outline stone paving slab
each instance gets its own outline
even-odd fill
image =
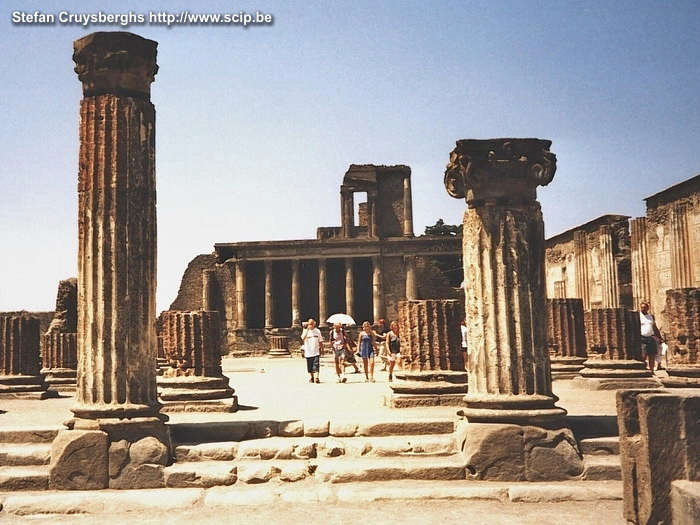
[[[114,490],[67,492],[55,491],[15,494],[0,494],[0,517],[12,515],[69,514],[98,514],[122,512],[127,509],[132,512],[150,512],[157,510],[168,512],[206,508],[254,507],[278,502],[313,503],[435,500],[486,500],[504,502],[552,503],[566,501],[606,501],[622,499],[622,483],[615,482],[512,483],[508,484],[487,482],[394,481],[386,482],[358,483],[344,486],[326,485],[309,482],[301,482],[294,485],[213,487],[209,489],[190,488],[176,489]]]

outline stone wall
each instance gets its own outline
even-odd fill
[[[667,355],[668,363],[672,365],[684,365],[689,364],[700,365],[700,288],[684,288],[666,291],[666,303],[664,311],[664,322],[666,329],[666,341],[669,347]]]

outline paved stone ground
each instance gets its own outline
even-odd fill
[[[211,489],[162,489],[155,491],[56,492],[0,494],[0,522],[25,523],[101,523],[106,525],[137,520],[142,523],[259,523],[354,523],[358,522],[415,524],[438,523],[517,523],[541,525],[570,522],[579,524],[622,523],[621,483],[617,482],[580,482],[576,484],[527,484],[520,490],[517,484],[504,485],[431,481],[402,481],[343,485],[301,484],[218,487]],[[377,367],[375,383],[365,383],[363,374],[348,374],[348,383],[337,384],[332,360],[325,355],[322,359],[321,384],[309,384],[304,361],[301,357],[270,359],[264,357],[224,359],[223,368],[239,398],[241,409],[234,413],[170,413],[171,422],[319,419],[372,422],[386,420],[456,418],[457,407],[439,407],[392,409],[383,406],[382,397],[391,393],[387,373]],[[71,417],[72,396],[41,401],[17,400],[0,400],[0,429],[57,426]],[[568,381],[555,381],[553,388],[560,400],[558,404],[572,415],[615,415],[615,393],[611,391],[589,391],[576,388]],[[62,514],[46,516],[59,509]],[[79,514],[89,508],[92,514]]]

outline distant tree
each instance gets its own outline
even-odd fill
[[[433,236],[462,236],[462,225],[453,225],[445,224],[443,220],[440,217],[434,225],[425,227],[424,235]]]

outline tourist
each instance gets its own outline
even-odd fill
[[[388,347],[386,343],[386,337],[391,328],[387,327],[385,319],[381,318],[376,322],[377,328],[375,331],[375,337],[378,342],[379,340],[379,356],[382,362],[382,371],[386,371],[389,361],[389,352]]]
[[[399,326],[396,321],[392,321],[390,325],[390,330],[386,336],[387,342],[386,342],[389,352],[389,382],[393,382],[393,371],[396,364],[401,359],[400,348]]]
[[[362,326],[362,330],[359,335],[357,343],[360,350],[360,355],[363,361],[366,381],[370,382],[374,382],[374,366],[375,354],[377,347],[376,336],[369,322],[365,321]]]
[[[360,370],[358,366],[355,351],[357,347],[355,342],[350,334],[346,328],[344,324],[342,327],[345,334],[347,343],[346,348],[344,364],[345,367],[350,366],[354,367],[354,373],[360,373]]]
[[[307,362],[307,370],[310,375],[309,383],[320,383],[319,375],[320,363],[320,356],[323,338],[320,331],[316,326],[315,320],[311,318],[308,321],[307,325],[303,331],[301,337],[303,344],[304,356]]]
[[[329,339],[334,353],[334,357],[335,367],[339,383],[345,383],[347,379],[344,372],[346,352],[348,351],[348,338],[340,323],[334,323],[329,335]]]
[[[654,316],[649,313],[650,306],[648,302],[640,302],[640,309],[641,341],[642,359],[648,362],[649,369],[654,372],[655,368],[656,356],[659,351],[659,343],[664,342],[660,332],[655,322]]]
[[[465,371],[469,372],[469,362],[468,347],[467,336],[468,330],[466,324],[466,320],[462,319],[460,327],[461,333],[461,344]]]

